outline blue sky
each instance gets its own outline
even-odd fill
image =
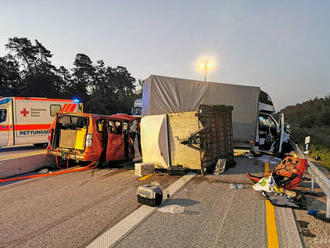
[[[5,54],[4,45],[11,36],[26,37],[32,40],[37,39],[54,53],[53,64],[71,67],[76,53],[86,53],[93,60],[102,59],[110,66],[125,65],[136,79],[143,79],[153,74],[203,80],[203,74],[195,67],[201,59],[207,58],[213,61],[213,67],[208,76],[208,81],[234,83],[259,86],[271,95],[277,109],[318,96],[322,97],[330,92],[330,1],[320,0],[310,1],[298,0],[287,1],[247,0],[187,1],[127,0],[115,1],[97,0],[91,1],[57,0],[39,0],[21,1],[0,0],[0,56]]]

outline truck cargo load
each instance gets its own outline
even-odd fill
[[[235,146],[248,146],[250,142],[255,140],[256,134],[258,114],[260,88],[258,87],[218,83],[159,76],[152,75],[144,81],[143,89],[142,108],[143,115],[154,115],[183,112],[196,111],[201,104],[210,105],[222,105],[233,106],[232,119],[233,117],[233,137]]]

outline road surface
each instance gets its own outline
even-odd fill
[[[5,178],[13,176],[18,174],[22,174],[30,172],[39,169],[44,166],[50,165],[52,160],[48,156],[46,158],[45,149],[40,149],[33,146],[21,146],[17,147],[9,147],[0,149],[0,178]]]
[[[142,206],[136,202],[136,189],[140,185],[157,181],[165,188],[182,178],[161,172],[141,181],[136,177],[132,166],[127,164],[121,168],[97,169],[93,170],[27,180],[8,185],[0,186],[0,232],[0,247],[84,247],[109,234],[114,226],[120,225],[127,216],[133,215]],[[275,208],[274,223],[268,222],[269,215],[264,198],[251,188],[252,183],[243,175],[247,172],[263,174],[264,168],[263,162],[256,159],[237,158],[237,166],[228,170],[224,175],[217,176],[213,175],[203,176],[197,175],[182,187],[177,194],[171,196],[163,205],[176,204],[185,207],[183,214],[162,213],[153,210],[152,214],[147,216],[132,229],[127,230],[117,242],[111,245],[117,247],[270,247],[270,241],[276,237],[281,247],[301,247],[300,241],[291,209],[281,209]],[[236,190],[230,188],[230,183],[240,183],[244,185],[244,189]],[[270,234],[273,230],[277,235]]]

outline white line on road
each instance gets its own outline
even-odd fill
[[[98,237],[87,246],[87,248],[106,248],[110,247],[114,245],[137,225],[142,221],[153,213],[157,208],[146,206],[144,205],[139,208],[126,217],[121,221],[107,231],[105,233]],[[164,191],[172,196],[184,185],[196,175],[193,173],[189,173],[176,181],[172,184],[166,189]]]

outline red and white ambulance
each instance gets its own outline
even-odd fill
[[[7,146],[30,144],[38,145],[47,143],[48,141],[49,129],[56,113],[63,112],[83,112],[82,104],[77,100],[54,99],[34,97],[5,97],[0,99],[0,147]]]

